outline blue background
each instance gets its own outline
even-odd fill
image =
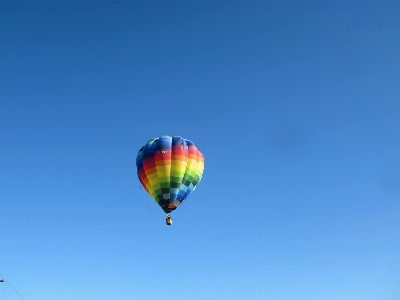
[[[179,299],[364,300],[400,300],[400,31],[400,2],[333,2],[139,1],[0,1],[1,76],[0,137],[0,274],[27,300]],[[206,160],[203,179],[198,188],[174,214],[174,226],[166,227],[164,213],[141,187],[136,174],[135,158],[138,151],[148,140],[165,134],[178,135],[191,140],[202,150]],[[0,299],[22,299],[6,282],[0,284]]]

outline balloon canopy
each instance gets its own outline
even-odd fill
[[[145,144],[139,151],[136,159],[137,171],[140,182],[145,189],[156,202],[160,205],[164,212],[168,214],[177,208],[196,188],[202,178],[204,167],[204,156],[192,141],[183,138],[179,136],[164,136],[152,139]]]

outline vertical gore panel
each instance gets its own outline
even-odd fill
[[[172,137],[172,145],[171,168],[171,173],[170,180],[171,178],[170,195],[171,205],[173,201],[177,199],[179,192],[185,173],[188,161],[188,147],[185,141],[180,137]]]
[[[170,182],[171,164],[172,138],[169,136],[162,136],[157,142],[156,144],[154,158],[155,163],[157,172],[158,180],[161,187],[162,195],[164,200],[170,200]]]
[[[148,189],[152,198],[159,202],[162,198],[161,186],[158,179],[156,165],[154,160],[154,156],[157,143],[159,139],[155,139],[150,141],[145,145],[143,153],[143,169],[147,180],[146,189]]]

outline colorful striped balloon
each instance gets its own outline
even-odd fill
[[[136,161],[138,177],[142,185],[151,196],[162,208],[167,214],[176,209],[196,188],[202,177],[204,168],[204,156],[195,145],[192,141],[183,138],[179,136],[161,136],[163,137],[151,139],[139,150]]]

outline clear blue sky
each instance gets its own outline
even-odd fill
[[[0,73],[1,79],[0,134],[0,272],[26,300],[118,300],[122,299],[227,300],[398,300],[400,294],[400,2],[313,2],[73,1],[3,1],[0,5]],[[199,187],[174,214],[174,226],[166,227],[164,213],[141,187],[136,174],[135,158],[138,151],[148,140],[165,134],[182,136],[195,142],[205,155],[205,173]],[[22,299],[5,283],[0,283],[0,299]]]

